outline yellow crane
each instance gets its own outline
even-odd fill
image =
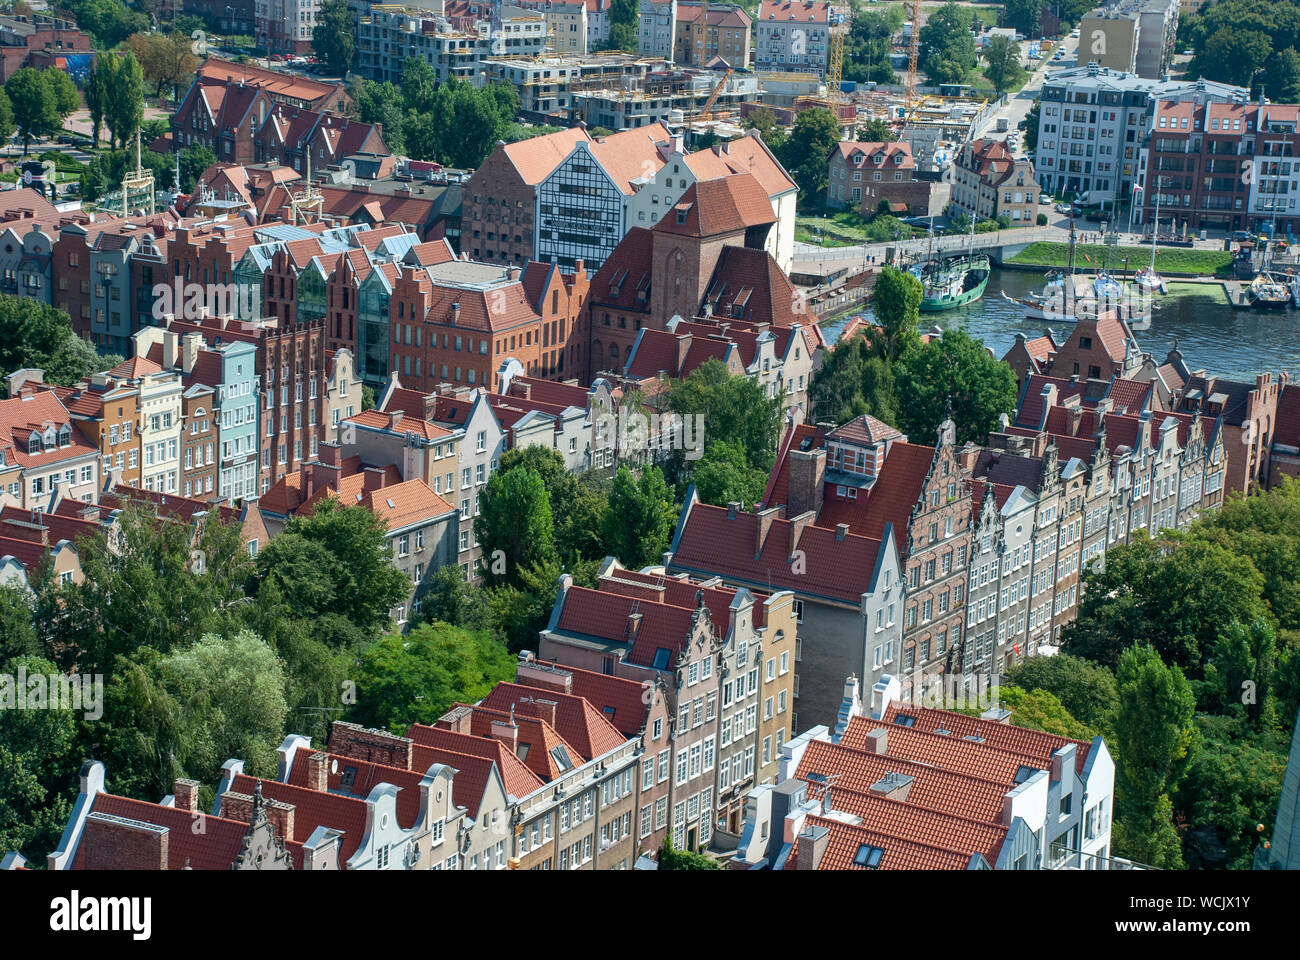
[[[721,93],[725,85],[733,72],[733,68],[728,67],[722,78],[715,87],[704,105],[693,119],[706,121],[712,119],[712,109]]]
[[[843,100],[841,91],[845,37],[846,30],[836,30],[835,27],[844,23],[846,18],[844,14],[831,14],[828,29],[830,33],[829,42],[828,63],[826,77],[828,104],[837,121],[840,121],[839,108]]]
[[[907,105],[910,110],[915,97],[915,92],[919,51],[919,35],[921,15],[921,2],[913,2],[908,5],[910,9],[911,30],[906,88]]]

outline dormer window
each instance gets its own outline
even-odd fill
[[[71,433],[70,426],[65,424],[60,427],[58,438],[58,443],[60,447],[68,446],[71,442]]]
[[[878,166],[882,165],[884,160],[884,154],[876,154],[873,158],[874,164]]]
[[[42,448],[40,435],[36,433],[32,433],[29,437],[28,446],[28,454],[38,454],[41,452]]]

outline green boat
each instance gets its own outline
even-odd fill
[[[918,266],[914,271],[923,284],[923,297],[918,308],[923,312],[937,312],[957,308],[980,299],[984,292],[990,276],[991,267],[988,255],[979,254],[954,257],[939,261],[929,261]]]

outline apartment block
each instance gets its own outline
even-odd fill
[[[752,35],[753,20],[743,7],[734,4],[699,2],[678,2],[676,10],[675,33],[673,49],[675,63],[684,66],[704,66],[719,57],[732,67],[744,69],[748,66]]]
[[[981,139],[964,144],[956,153],[952,161],[951,210],[971,216],[975,221],[996,219],[1004,215],[1014,223],[1035,223],[1039,208],[1038,201],[1039,187],[1035,180],[1033,166],[1027,158],[1014,156],[1003,140]]]
[[[833,28],[843,29],[843,17],[829,3],[818,0],[763,0],[759,8],[758,21],[755,25],[754,69],[794,73],[806,72],[824,76],[828,65],[831,33]]]

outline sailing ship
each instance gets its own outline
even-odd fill
[[[1155,270],[1156,252],[1156,244],[1158,232],[1161,178],[1157,177],[1154,219],[1152,232],[1151,259],[1149,266],[1141,270],[1134,278],[1134,282],[1137,287],[1145,292],[1150,293],[1158,292],[1162,294],[1166,293],[1167,289],[1164,281]]]
[[[1069,273],[1055,270],[1046,275],[1046,283],[1041,293],[1030,293],[1020,297],[1013,297],[1002,291],[1003,299],[1022,307],[1028,320],[1056,323],[1073,322],[1079,318],[1090,319],[1108,311],[1113,312],[1133,329],[1144,329],[1150,326],[1152,305],[1150,298],[1144,300],[1127,293],[1124,285],[1105,269],[1093,276],[1074,273],[1074,252],[1075,236],[1072,225],[1070,240]]]

